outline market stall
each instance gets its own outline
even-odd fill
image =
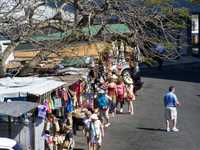
[[[66,107],[69,107],[68,104],[70,101],[69,99],[71,95],[69,94],[68,90],[63,87],[66,83],[64,82],[54,80],[51,78],[28,77],[27,77],[16,77],[12,78],[4,78],[0,79],[0,101],[3,102],[23,102],[21,103],[30,102],[34,102],[38,105],[35,112],[34,116],[34,136],[32,136],[33,134],[29,132],[29,136],[35,137],[34,138],[34,148],[38,150],[43,150],[45,141],[44,135],[44,131],[45,125],[48,119],[47,117],[50,115],[54,115],[57,120],[64,120],[65,116],[65,111]],[[24,113],[24,118],[22,119],[28,119]],[[72,110],[70,111],[73,111],[73,107]]]
[[[37,103],[23,101],[15,101],[11,102],[0,102],[0,114],[4,116],[5,119],[6,117],[8,121],[6,122],[0,122],[1,129],[0,130],[0,137],[6,137],[8,136],[10,138],[15,139],[22,149],[34,149],[34,144],[32,144],[34,141],[33,136],[29,136],[34,134],[34,127],[33,129],[34,118],[33,116],[34,112],[38,105]],[[33,121],[31,122],[25,122],[21,120],[25,114],[26,114],[29,113],[29,119]]]

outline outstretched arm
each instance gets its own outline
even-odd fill
[[[179,106],[181,105],[177,97],[176,98],[176,94],[175,97],[176,105]]]
[[[177,99],[176,102],[177,106],[180,106],[181,104]]]

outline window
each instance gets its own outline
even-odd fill
[[[199,16],[197,15],[192,15],[192,33],[199,33]]]
[[[199,48],[192,48],[192,54],[198,55],[199,53]]]
[[[199,38],[198,34],[193,34],[192,37],[192,44],[198,44],[199,42]]]

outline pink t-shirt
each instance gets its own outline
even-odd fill
[[[117,84],[117,95],[122,96],[124,96],[125,90],[125,86],[122,82],[121,84]]]

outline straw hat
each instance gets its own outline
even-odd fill
[[[133,79],[132,81],[131,77],[128,77],[128,76],[124,78],[125,83],[129,84],[133,84]]]
[[[97,114],[92,114],[90,118],[93,120],[98,120],[98,118]]]
[[[114,73],[111,77],[111,79],[118,79],[118,78]]]

